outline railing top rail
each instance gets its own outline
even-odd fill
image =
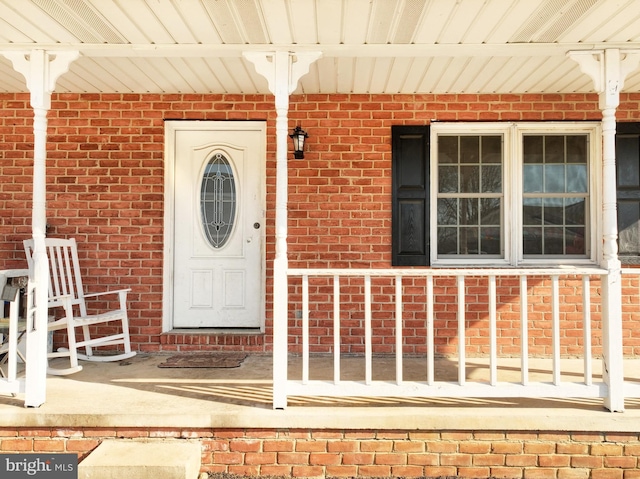
[[[374,269],[356,268],[352,269],[346,268],[290,268],[286,271],[288,276],[403,276],[411,276],[416,277],[425,276],[543,276],[590,275],[599,276],[608,274],[607,269],[596,267],[561,266],[553,268],[548,267],[542,268],[428,268],[421,269],[399,268],[388,268]]]

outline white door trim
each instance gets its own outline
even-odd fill
[[[175,198],[175,170],[176,132],[181,131],[232,131],[237,130],[266,132],[266,121],[243,121],[167,120],[165,124],[165,141],[164,156],[165,162],[164,203],[163,294],[162,333],[173,331],[173,307],[174,291],[173,282],[174,270]],[[265,309],[266,269],[265,241],[263,241],[262,261],[261,298],[261,317],[260,330],[264,332]],[[261,202],[266,213],[266,185],[263,189]],[[266,179],[266,158],[261,164],[261,176]],[[266,152],[266,144],[262,150]]]

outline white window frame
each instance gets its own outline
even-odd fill
[[[431,123],[431,156],[430,221],[430,258],[432,266],[556,266],[565,264],[576,265],[591,265],[599,263],[602,253],[601,243],[596,239],[601,237],[601,219],[599,213],[602,209],[601,190],[602,150],[601,122],[535,122],[441,123]],[[523,171],[522,147],[524,134],[588,134],[588,179],[587,226],[589,242],[585,244],[587,255],[582,258],[554,257],[524,258],[522,237]],[[466,257],[462,258],[439,258],[437,251],[438,154],[438,136],[443,134],[447,135],[501,135],[503,139],[503,177],[502,244],[503,256],[499,258]]]

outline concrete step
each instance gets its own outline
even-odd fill
[[[198,479],[201,462],[201,444],[196,441],[177,441],[171,440],[157,441],[123,440],[105,440],[78,465],[78,479]]]

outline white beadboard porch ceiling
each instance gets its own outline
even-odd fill
[[[592,82],[566,54],[571,50],[597,50],[608,48],[640,50],[640,0],[0,0],[0,50],[80,50],[81,56],[57,82],[56,92],[269,93],[266,81],[242,55],[242,51],[322,51],[323,56],[302,79],[295,93],[458,93],[593,92]],[[0,92],[27,92],[23,77],[14,71],[9,60],[0,55]],[[622,91],[640,92],[640,69],[629,74]]]

